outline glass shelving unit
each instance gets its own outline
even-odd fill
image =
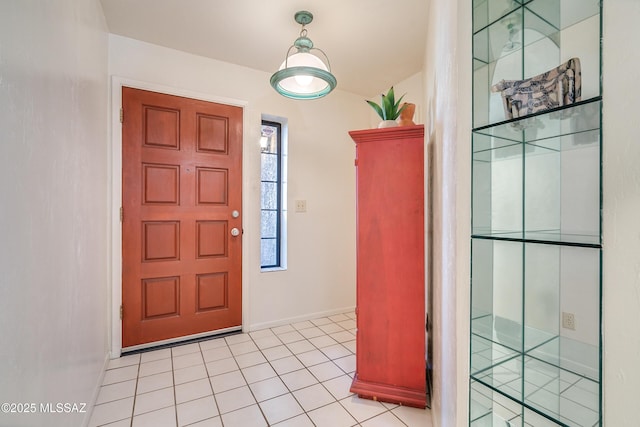
[[[470,394],[470,426],[601,426],[601,393],[601,262],[602,254],[601,221],[602,192],[601,177],[601,2],[597,0],[473,0],[473,18],[472,239]],[[506,119],[500,94],[491,92],[491,87],[502,79],[515,80],[528,78],[549,70],[576,56],[581,62],[582,98],[574,103],[514,119]]]

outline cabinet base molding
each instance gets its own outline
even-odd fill
[[[384,384],[369,382],[361,380],[356,373],[350,391],[362,398],[420,408],[424,409],[427,405],[426,386],[424,390],[412,389]]]

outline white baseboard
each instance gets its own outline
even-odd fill
[[[106,352],[101,372],[98,378],[93,391],[92,396],[89,402],[87,402],[87,410],[84,419],[82,423],[82,427],[88,427],[89,425],[95,404],[96,404],[100,389],[103,383],[105,374],[110,360],[110,352]]]
[[[268,322],[257,323],[249,325],[246,330],[248,332],[281,326],[289,324],[323,317],[327,317],[335,315],[355,311],[355,306],[341,308],[312,313]]]

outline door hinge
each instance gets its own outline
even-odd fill
[[[124,207],[120,207],[119,214],[120,218],[120,222],[123,222],[124,217],[123,208]]]
[[[123,123],[124,119],[124,112],[123,108],[120,108],[120,113],[119,111],[120,116],[119,114],[120,123]]]
[[[123,318],[123,305],[120,305],[119,316],[120,316],[120,320],[124,319]]]

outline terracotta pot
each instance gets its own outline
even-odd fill
[[[402,105],[407,105],[401,113],[398,122],[399,126],[410,126],[415,125],[413,118],[415,111],[416,105],[412,103],[405,103]]]

